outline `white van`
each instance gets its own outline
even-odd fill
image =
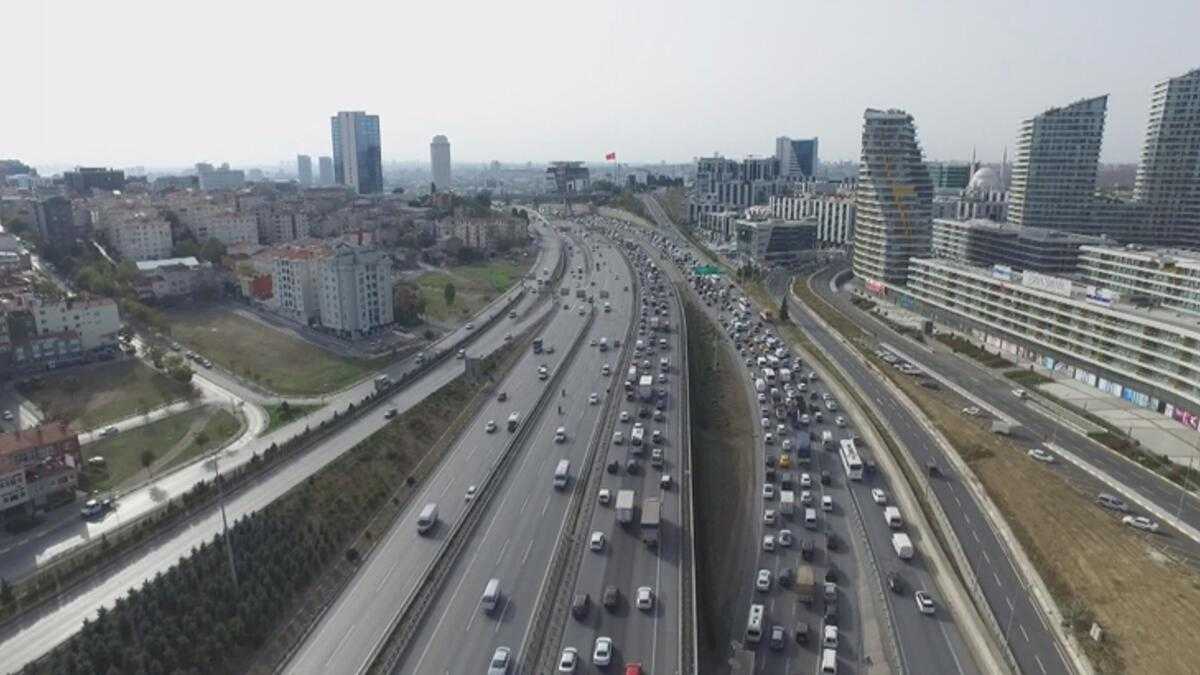
[[[488,581],[481,599],[481,607],[485,614],[492,614],[498,606],[500,601],[500,594],[499,579],[493,578]]]
[[[434,527],[437,522],[438,516],[436,503],[429,503],[424,506],[419,514],[417,522],[417,529],[419,534],[424,534]]]
[[[764,614],[764,606],[760,604],[752,604],[750,608],[749,613],[746,631],[746,641],[750,643],[757,643],[761,640],[762,634]]]
[[[823,640],[823,647],[830,649],[837,649],[839,640],[838,629],[837,625],[827,625],[824,627]]]
[[[835,649],[824,649],[822,652],[820,673],[823,675],[836,675],[837,671],[837,654]]]
[[[809,529],[816,529],[816,511],[812,508],[806,508],[804,514],[805,527]]]
[[[555,489],[563,489],[568,485],[569,477],[570,461],[566,459],[562,459],[558,463],[555,471],[553,483]]]

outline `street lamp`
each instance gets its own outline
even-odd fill
[[[215,482],[218,488],[219,502],[223,526],[223,536],[227,553],[231,576],[234,585],[235,593],[238,589],[238,582],[231,539],[228,524],[225,506],[223,487],[219,472],[219,454],[213,457],[215,476]]]

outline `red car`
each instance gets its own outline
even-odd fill
[[[625,666],[625,675],[642,675],[643,671],[640,663],[630,663]]]

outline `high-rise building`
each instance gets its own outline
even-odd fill
[[[317,278],[321,324],[326,328],[348,336],[357,336],[370,333],[394,322],[393,305],[393,279],[391,259],[386,252],[376,249],[361,249],[339,242],[317,264]]]
[[[1156,84],[1152,94],[1145,140],[1135,182],[1134,198],[1144,205],[1148,239],[1162,244],[1174,244],[1200,247],[1200,68]]]
[[[971,177],[970,166],[965,163],[943,162],[932,162],[928,164],[934,189],[953,190],[963,190],[967,188]]]
[[[809,139],[794,139],[784,136],[776,138],[776,152],[775,157],[779,164],[779,173],[782,178],[795,180],[813,178],[818,164],[818,141],[816,137]]]
[[[1106,113],[1107,95],[1079,101],[1061,108],[1053,108],[1022,122],[1012,180],[1008,219],[1013,224],[1087,233],[1096,231],[1098,226],[1093,216],[1096,209],[1095,194],[1099,157]]]
[[[442,191],[449,189],[451,182],[451,164],[450,143],[445,135],[435,135],[432,140],[430,147],[431,157],[432,180],[436,189]]]
[[[331,118],[331,129],[335,182],[353,189],[360,194],[377,194],[383,192],[380,131],[379,116],[367,114],[363,111],[343,111]]]
[[[907,278],[910,257],[929,255],[931,243],[931,220],[933,189],[928,168],[923,160],[912,116],[902,110],[890,109],[886,111],[867,109],[864,114],[861,158],[855,194],[855,211],[853,269],[856,275],[869,283],[904,284]]]
[[[318,161],[319,169],[318,181],[320,186],[330,186],[334,184],[334,174],[333,161],[332,157],[326,156],[321,156]]]
[[[297,170],[299,182],[301,186],[307,187],[312,185],[313,172],[312,171],[312,161],[310,156],[306,155],[297,155]]]

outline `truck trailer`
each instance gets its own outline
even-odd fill
[[[654,547],[658,546],[661,512],[661,501],[655,497],[644,499],[641,516],[641,531],[642,541],[649,547]]]
[[[633,522],[633,517],[634,503],[636,496],[634,490],[618,490],[615,506],[616,518],[618,524],[625,526]]]

